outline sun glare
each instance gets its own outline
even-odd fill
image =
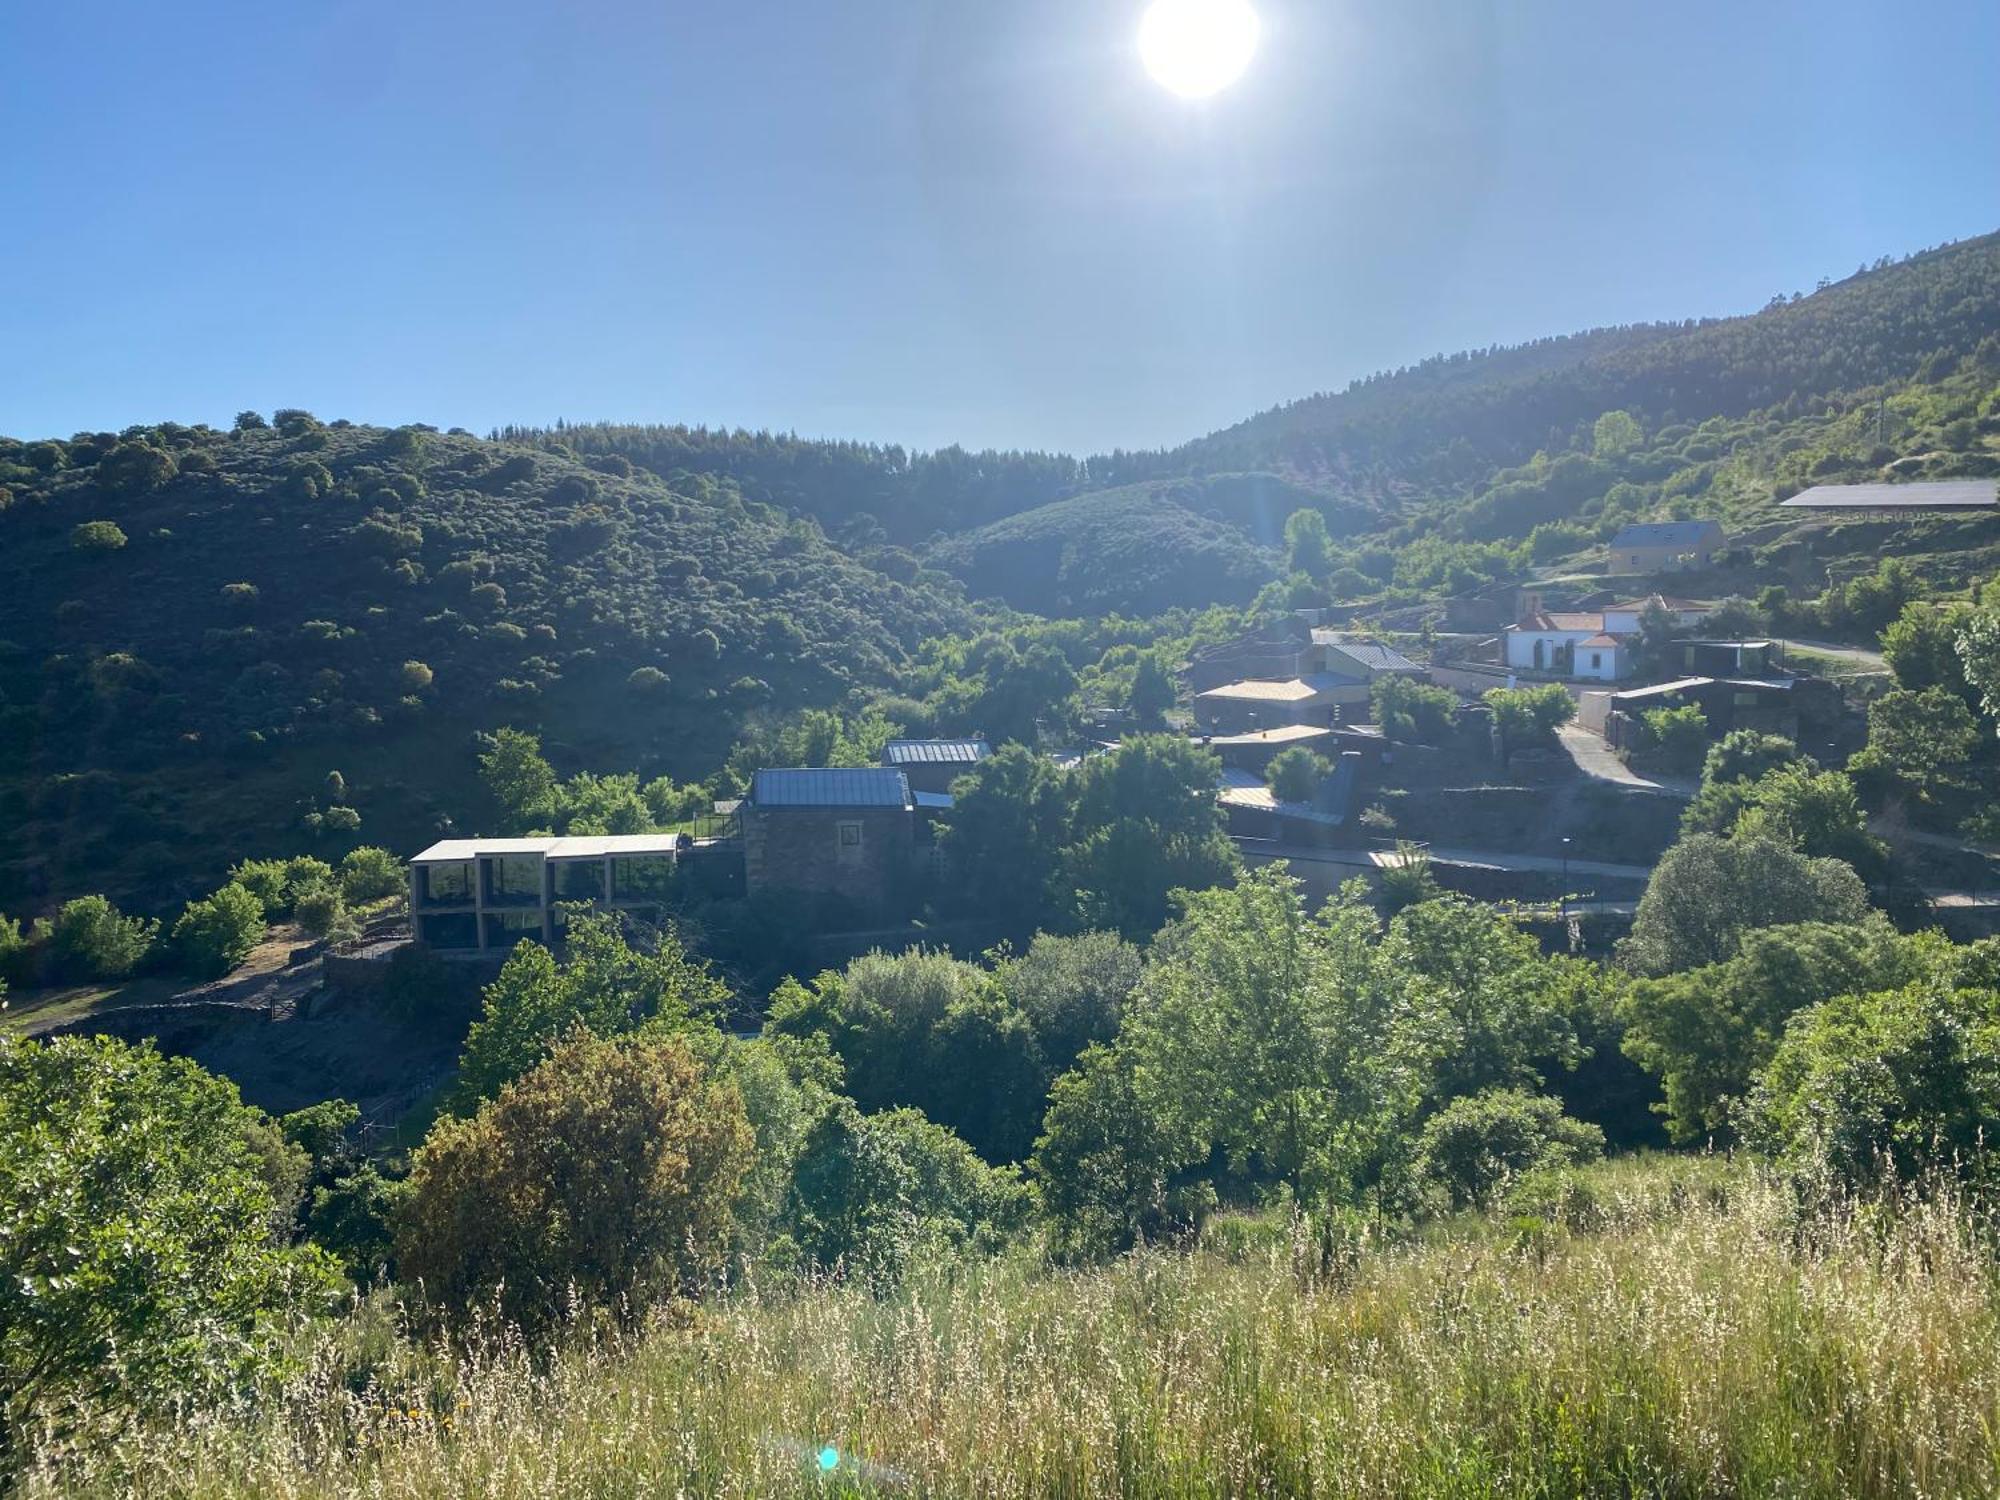
[[[1153,0],[1140,22],[1138,41],[1140,55],[1150,75],[1165,88],[1185,98],[1207,98],[1237,81],[1248,66],[1258,45],[1260,20],[1248,0]]]

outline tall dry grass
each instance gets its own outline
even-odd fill
[[[350,1389],[369,1327],[358,1321],[262,1414],[138,1434],[89,1458],[49,1459],[23,1483],[25,1495],[444,1497],[907,1494],[947,1496],[1168,1496],[1580,1495],[1961,1496],[2000,1493],[2000,1320],[1991,1250],[1954,1203],[1933,1201],[1888,1214],[1851,1210],[1802,1226],[1782,1189],[1745,1173],[1660,1165],[1607,1168],[1548,1198],[1553,1220],[1471,1222],[1422,1241],[1329,1255],[1317,1234],[1248,1228],[1194,1254],[1142,1253],[1103,1271],[1060,1275],[1015,1260],[936,1274],[889,1301],[837,1286],[778,1296],[749,1289],[635,1337],[538,1360],[500,1339],[473,1357],[384,1345],[371,1351],[378,1384]],[[821,1478],[814,1453],[837,1444],[841,1466]]]

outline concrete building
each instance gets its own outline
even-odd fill
[[[1268,621],[1238,638],[1206,648],[1193,655],[1184,671],[1189,686],[1194,694],[1245,680],[1284,680],[1312,669],[1313,630],[1294,614]]]
[[[1237,733],[1289,724],[1329,725],[1345,718],[1365,718],[1370,700],[1369,679],[1324,671],[1284,679],[1251,679],[1227,683],[1195,694],[1193,704],[1196,721],[1205,730],[1218,733]]]
[[[1721,526],[1713,520],[1629,524],[1613,537],[1609,547],[1612,572],[1648,574],[1706,568],[1727,540]]]
[[[1349,638],[1332,629],[1315,629],[1312,633],[1313,666],[1319,671],[1371,682],[1386,676],[1407,676],[1421,679],[1426,672],[1423,667],[1390,647],[1371,640]]]
[[[912,902],[917,880],[930,851],[919,846],[917,802],[903,768],[886,766],[862,768],[798,768],[758,770],[738,813],[742,830],[746,890],[750,896],[787,895],[812,900],[823,923],[877,924],[900,917]]]
[[[881,759],[883,766],[901,769],[913,793],[948,793],[953,782],[971,771],[992,753],[989,745],[983,738],[961,739],[897,739],[886,743]]]
[[[550,944],[561,938],[563,904],[581,902],[629,912],[643,920],[657,922],[674,884],[683,847],[679,834],[445,840],[432,845],[409,862],[412,933],[419,942],[442,952],[504,952],[525,938]]]

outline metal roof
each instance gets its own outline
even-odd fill
[[[910,805],[909,783],[901,770],[891,767],[860,768],[795,768],[759,770],[755,773],[748,802],[753,807],[799,806],[904,808]]]
[[[481,857],[538,855],[548,859],[596,858],[643,855],[673,855],[678,851],[679,835],[668,833],[651,834],[443,840],[424,850],[409,862],[413,864],[464,863]]]
[[[1611,541],[1611,547],[1689,545],[1723,533],[1717,521],[1707,520],[1631,524],[1623,528]]]
[[[1614,702],[1669,696],[1681,692],[1708,685],[1715,680],[1709,677],[1696,676],[1664,683],[1614,692],[1610,696]]]
[[[554,846],[545,853],[545,858],[561,860],[565,859],[655,855],[676,853],[679,846],[679,834],[659,834],[580,836],[568,836],[554,841]]]
[[[1909,483],[1876,483],[1814,486],[1780,503],[1782,508],[1805,509],[1990,509],[2000,504],[2000,487],[1993,478]]]
[[[991,753],[989,744],[981,738],[961,739],[898,739],[887,742],[882,755],[883,765],[894,766],[914,764],[976,764]]]
[[[1229,735],[1209,735],[1195,736],[1196,742],[1213,747],[1244,747],[1262,745],[1283,745],[1328,738],[1334,733],[1330,728],[1305,724],[1286,724],[1258,731]]]
[[[948,811],[955,805],[953,794],[922,791],[912,792],[915,805],[922,809],[936,811]]]
[[[1422,671],[1419,665],[1392,648],[1378,642],[1339,639],[1334,631],[1317,631],[1313,632],[1315,644],[1331,648],[1372,671],[1379,672]]]
[[[416,855],[410,862],[414,864],[445,863],[463,863],[482,856],[517,855],[539,855],[558,841],[552,837],[537,838],[453,839],[438,842]]]

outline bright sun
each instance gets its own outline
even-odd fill
[[[1141,21],[1138,39],[1140,55],[1149,73],[1160,85],[1188,99],[1213,95],[1241,78],[1255,51],[1260,33],[1260,20],[1248,0],[1153,0]]]

